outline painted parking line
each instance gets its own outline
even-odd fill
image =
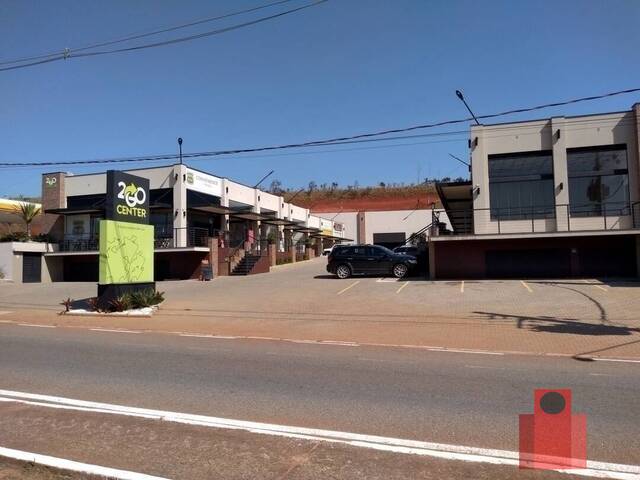
[[[142,333],[141,331],[137,331],[121,329],[115,329],[95,328],[91,328],[90,331],[104,332],[115,333],[127,333],[138,334]]]
[[[511,466],[515,468],[520,465],[519,452],[460,445],[437,443],[340,431],[266,423],[134,407],[22,392],[0,390],[0,401],[19,403],[39,407],[108,414],[160,420],[165,422],[192,425],[208,428],[241,430],[250,433],[338,444],[387,452],[418,455],[449,460]],[[636,465],[610,463],[588,460],[584,469],[569,469],[560,467],[555,471],[590,477],[626,480],[637,480],[640,473],[640,466]]]
[[[342,294],[353,287],[360,283],[359,279],[358,281],[353,282],[352,284],[341,290],[337,293],[337,295],[341,295]]]
[[[397,283],[399,279],[382,277],[376,280],[377,283]]]
[[[528,290],[529,293],[533,293],[533,291],[526,282],[521,280],[522,281],[520,281],[523,287]]]
[[[460,289],[460,293],[464,293],[465,282],[463,281],[461,281]]]
[[[12,313],[11,311],[0,311],[0,315],[4,315]]]
[[[56,326],[52,325],[45,325],[35,324],[19,323],[18,326],[28,327],[47,328],[56,328]]]
[[[122,480],[168,480],[166,478],[101,466],[83,463],[56,457],[0,447],[0,456],[3,457],[64,470],[93,475],[101,477]]]
[[[409,282],[404,282],[404,284],[397,289],[396,294],[398,294],[407,286]]]
[[[607,292],[608,290],[608,289],[597,283],[594,283],[586,279],[583,280],[584,283],[595,287],[603,291]]]

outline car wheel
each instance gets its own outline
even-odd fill
[[[349,266],[347,265],[342,264],[337,267],[336,271],[336,275],[341,279],[345,279],[350,277],[351,275],[351,270]]]
[[[408,272],[408,269],[406,265],[400,263],[393,266],[393,275],[397,278],[402,278],[406,276]]]

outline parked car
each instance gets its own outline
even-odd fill
[[[414,246],[410,246],[404,245],[402,246],[394,247],[393,252],[398,253],[410,255],[416,257],[418,256],[419,252],[418,247]]]
[[[355,275],[392,275],[399,279],[406,276],[410,269],[418,264],[416,258],[410,255],[394,252],[384,247],[376,245],[350,245],[346,246],[336,246],[328,257],[327,271],[343,279]]]

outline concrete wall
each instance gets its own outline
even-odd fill
[[[98,173],[99,174],[76,175],[67,174],[65,181],[65,192],[66,196],[70,196],[94,194],[106,194],[106,173]],[[142,169],[125,170],[125,172],[150,179],[150,189],[171,188],[176,182],[173,165],[166,167],[162,167]]]
[[[430,224],[432,220],[432,209],[427,209],[415,210],[379,211],[328,213],[322,213],[326,217],[331,218],[335,217],[334,222],[345,224],[345,237],[354,239],[357,243],[373,243],[374,233],[404,233],[406,238]],[[449,221],[444,210],[437,210],[440,214],[440,221],[445,223],[451,228]],[[364,218],[364,222],[359,222],[359,216]]]
[[[14,257],[12,245],[12,242],[2,242],[0,245],[0,270],[3,272],[5,280],[13,280],[14,274]]]
[[[606,114],[572,117],[561,117],[525,122],[471,127],[472,163],[472,182],[476,193],[474,197],[474,228],[476,234],[498,233],[498,221],[490,219],[490,206],[490,192],[488,170],[488,155],[547,150],[552,151],[553,159],[556,219],[535,221],[532,228],[530,220],[500,221],[500,233],[530,232],[533,227],[535,231],[602,230],[605,222],[602,217],[568,218],[567,208],[562,206],[569,203],[569,185],[567,173],[566,150],[572,148],[626,144],[628,165],[630,198],[631,204],[640,199],[638,134],[640,130],[640,108],[636,105],[632,111]],[[631,217],[612,217],[607,218],[607,229],[625,229],[631,227]]]

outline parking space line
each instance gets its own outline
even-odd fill
[[[608,290],[608,289],[596,283],[592,283],[592,282],[586,279],[583,279],[583,283],[585,283],[589,285],[591,285],[603,291],[607,292]]]
[[[460,289],[460,293],[464,293],[464,288],[465,284],[464,280],[462,281],[461,282]]]
[[[142,333],[141,331],[137,331],[120,329],[116,329],[96,328],[91,328],[88,330],[93,331],[101,332],[122,333],[127,333],[138,334]]]
[[[529,293],[533,293],[533,290],[529,287],[527,283],[522,280],[520,281],[523,287],[527,289]]]
[[[45,325],[31,324],[21,323],[17,325],[19,326],[28,327],[47,328],[57,328],[53,325]]]
[[[341,290],[336,294],[339,295],[340,295],[356,285],[360,283],[359,279],[358,281],[353,282],[352,284]]]
[[[404,282],[404,284],[398,288],[396,292],[397,294],[401,292],[408,284],[410,282]]]

